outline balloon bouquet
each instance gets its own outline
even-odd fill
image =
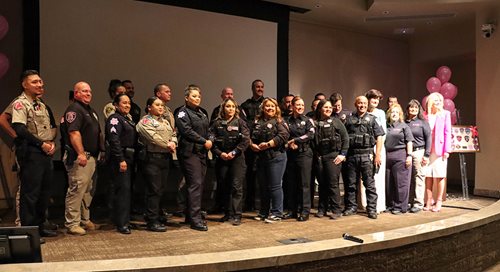
[[[428,79],[426,84],[427,90],[431,93],[438,92],[442,94],[444,98],[443,105],[444,109],[450,111],[451,115],[451,121],[452,125],[457,124],[457,111],[455,107],[453,100],[456,96],[458,91],[457,87],[453,84],[449,82],[451,77],[452,73],[450,68],[446,66],[440,66],[436,72],[436,76]],[[422,100],[422,106],[425,107],[427,100],[427,95]]]
[[[6,55],[0,52],[0,79],[5,75],[8,70],[10,65],[9,60]],[[7,20],[4,16],[0,15],[0,40],[2,40],[6,35],[9,29],[9,25]]]

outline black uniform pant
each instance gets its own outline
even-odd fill
[[[21,224],[23,226],[39,226],[41,229],[46,218],[46,211],[48,207],[50,184],[52,182],[53,174],[53,165],[51,157],[37,150],[35,151],[30,151],[29,148],[24,157],[19,161],[20,167],[20,179],[21,183],[20,190],[20,205],[19,209]]]
[[[357,183],[360,177],[362,179],[366,194],[367,202],[367,212],[377,212],[377,195],[375,185],[373,168],[374,169],[372,154],[353,154],[351,155],[347,155],[347,159],[344,163],[343,172],[345,195],[344,194],[345,210],[350,209],[357,210]]]
[[[134,165],[132,159],[126,159],[127,166],[127,170],[123,172],[120,171],[120,162],[115,160],[111,160],[111,165],[113,185],[112,189],[113,189],[112,195],[113,203],[113,220],[116,226],[119,227],[127,226],[130,220],[131,186],[132,174],[134,171]]]
[[[186,221],[189,221],[192,225],[203,224],[203,220],[201,216],[201,208],[203,193],[203,187],[206,173],[207,169],[206,154],[194,153],[186,155],[182,155],[181,165],[182,169],[185,179],[187,187],[188,195],[187,200],[187,208],[188,212],[186,216]]]
[[[288,206],[292,213],[302,214],[305,215],[310,213],[311,205],[310,183],[312,163],[312,149],[308,149],[302,152],[296,151],[289,151],[287,154],[287,166],[286,168],[288,188],[287,186],[288,194],[287,192],[288,200]]]
[[[163,193],[164,187],[167,181],[169,172],[171,157],[171,153],[150,153],[148,152],[146,160],[142,161],[142,172],[146,180],[146,211],[145,218],[148,223],[157,223],[162,212],[160,204]]]
[[[243,199],[244,201],[245,210],[249,211],[253,211],[256,207],[256,202],[255,204],[256,196],[256,182],[257,184],[256,177],[256,161],[257,157],[255,153],[249,147],[245,152],[245,160],[246,168],[245,179]]]
[[[225,214],[232,216],[241,217],[242,211],[243,184],[246,168],[244,154],[228,161],[218,158],[216,162],[216,176],[218,184],[222,199],[222,203],[225,209]]]
[[[391,152],[387,152],[386,163],[386,196],[388,200],[389,206],[398,211],[406,212],[408,207],[409,194],[411,175],[410,177],[411,169],[406,167],[406,149],[399,149]]]
[[[333,152],[322,156],[318,158],[318,162],[316,166],[316,175],[318,179],[319,185],[319,193],[318,212],[326,213],[330,211],[334,213],[341,213],[342,210],[341,205],[341,200],[339,184],[340,176],[341,172],[342,164],[335,165],[334,160],[339,153],[337,152]]]

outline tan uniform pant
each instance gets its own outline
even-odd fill
[[[412,174],[410,194],[410,200],[413,196],[413,203],[412,201],[414,207],[423,208],[424,204],[425,186],[425,172],[424,174],[425,167],[422,166],[422,160],[426,149],[420,149],[412,152],[412,160],[413,165],[412,170]]]
[[[89,157],[87,164],[85,167],[80,166],[76,160],[71,167],[65,166],[68,173],[68,182],[69,184],[65,202],[65,226],[69,228],[80,225],[80,223],[85,224],[90,221],[90,213],[89,209],[95,190],[95,185],[96,179],[95,175],[96,165],[96,161],[94,157]]]

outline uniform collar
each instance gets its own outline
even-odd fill
[[[163,119],[162,118],[161,116],[157,116],[149,114],[148,115],[151,119],[159,121]]]
[[[77,103],[84,107],[84,108],[89,109],[91,108],[89,104],[86,104],[78,100],[74,100],[76,101],[73,103]]]
[[[31,96],[24,91],[23,90],[22,96],[24,96],[30,103],[39,102],[40,102],[40,99],[38,98],[33,99]]]

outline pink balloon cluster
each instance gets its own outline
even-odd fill
[[[3,53],[0,53],[0,79],[6,74],[8,70],[10,65],[9,60]],[[6,35],[9,29],[9,25],[7,20],[4,16],[0,15],[0,40],[2,40]]]
[[[444,98],[444,109],[445,109],[451,112],[451,118],[452,124],[457,124],[457,112],[453,100],[457,95],[458,91],[457,87],[453,84],[449,82],[452,72],[450,68],[446,66],[441,66],[436,70],[436,75],[428,79],[426,83],[427,90],[431,93],[438,92],[442,94]],[[422,100],[423,107],[425,107],[427,100],[427,95]]]
[[[9,25],[7,20],[4,16],[0,15],[0,40],[2,40],[5,36],[7,33],[9,29]]]

